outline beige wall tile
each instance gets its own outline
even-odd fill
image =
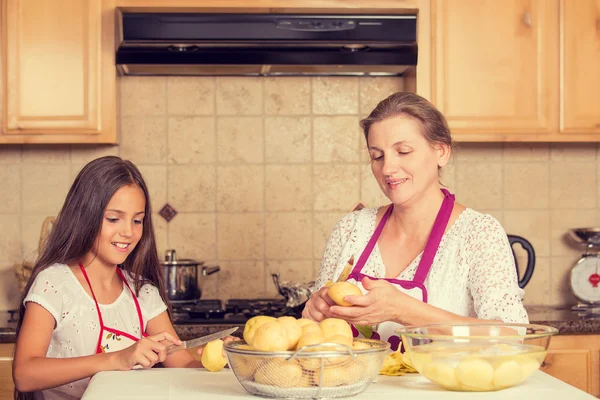
[[[17,309],[19,306],[20,294],[18,283],[15,272],[16,263],[5,261],[0,261],[0,310],[6,310]]]
[[[218,115],[258,115],[262,114],[263,104],[263,82],[261,78],[251,77],[216,77],[216,111]]]
[[[550,297],[551,305],[576,305],[578,302],[572,293],[570,287],[570,273],[572,268],[578,260],[580,256],[576,256],[572,257],[553,257],[551,260],[551,274]]]
[[[552,162],[550,165],[550,207],[556,209],[581,208],[593,208],[597,206],[596,172],[596,168],[589,168],[589,163],[575,162]]]
[[[265,166],[257,166],[243,165],[241,166],[219,166],[217,169],[217,188],[216,192],[217,204],[217,210],[224,212],[260,212],[264,210],[265,204]]]
[[[12,145],[0,144],[0,164],[8,164],[12,165],[20,163],[22,158],[21,154],[22,152],[22,145]]]
[[[156,212],[152,212],[152,219],[154,230],[159,259],[164,261],[164,256],[167,249],[168,251],[168,225],[167,221]]]
[[[549,204],[548,194],[550,189],[550,169],[547,163],[526,163],[508,163],[504,165],[504,209],[539,209],[548,208]]]
[[[22,211],[32,213],[49,213],[54,216],[61,208],[71,183],[70,167],[61,165],[22,165]],[[40,197],[40,193],[45,194]]]
[[[173,76],[167,78],[167,114],[172,115],[213,115],[215,110],[215,78],[211,77],[177,77]]]
[[[217,153],[219,162],[230,162],[237,163],[241,162],[250,163],[260,163],[264,162],[264,139],[263,122],[261,118],[253,117],[222,117],[217,120]]]
[[[311,113],[311,85],[310,78],[306,77],[271,77],[269,78],[264,78],[265,104],[265,113],[268,115],[306,115]]]
[[[215,162],[217,157],[216,146],[216,133],[215,128],[216,122],[214,117],[173,117],[168,119],[168,162],[171,164],[203,164]]]
[[[551,304],[551,264],[550,266],[551,260],[549,257],[536,257],[536,262],[534,272],[531,279],[524,289],[525,291],[523,302],[526,305],[547,305]],[[526,262],[519,260],[519,264],[524,266]]]
[[[457,201],[466,206],[477,210],[482,209],[501,209],[503,206],[503,197],[502,174],[503,165],[499,163],[476,163],[458,162],[455,168],[455,180]]]
[[[452,193],[454,193],[456,186],[456,164],[452,163],[445,165],[441,170],[441,174],[439,180],[443,187],[444,187]]]
[[[312,110],[314,114],[358,114],[358,78],[352,77],[318,77],[312,79]]]
[[[371,170],[370,166],[360,167],[361,177],[361,191],[360,200],[366,207],[377,208],[383,205],[390,203],[390,200],[386,197],[382,191]]]
[[[265,218],[263,214],[259,213],[220,213],[218,216],[218,234],[217,239],[218,245],[219,259],[222,264],[224,260],[260,260],[264,259],[265,251]]]
[[[164,164],[166,160],[167,149],[166,145],[167,141],[167,121],[166,117],[123,117],[121,120],[122,130],[123,131],[120,148],[120,154],[122,158],[130,160],[135,163],[146,164]]]
[[[259,298],[264,297],[265,291],[265,269],[264,262],[260,261],[241,261],[237,262],[222,262],[219,279],[219,298],[226,299],[234,298],[238,299],[253,298]]]
[[[583,252],[584,248],[572,240],[569,236],[569,230],[575,228],[592,227],[600,225],[600,216],[597,211],[589,210],[551,210],[551,234],[550,241],[551,255],[555,257],[574,256]]]
[[[21,260],[21,247],[20,243],[21,235],[21,220],[19,214],[6,214],[2,213],[0,216],[0,225],[3,229],[0,229],[0,258],[5,261],[15,262]]]
[[[313,122],[313,158],[315,162],[355,162],[359,160],[359,138],[358,119],[353,116],[340,116],[336,117],[316,117]]]
[[[265,208],[267,212],[276,211],[311,211],[313,206],[312,185],[312,165],[267,165],[265,173]]]
[[[200,260],[217,259],[216,223],[216,215],[211,213],[202,214],[194,213],[178,213],[168,224],[168,248],[176,250],[179,257],[183,258]]]
[[[119,156],[119,147],[112,145],[71,145],[70,152],[71,162],[75,164],[86,164],[91,161],[98,158],[105,156]]]
[[[21,246],[20,253],[22,260],[34,261],[37,257],[42,225],[46,217],[51,216],[56,216],[58,213],[47,213],[37,214],[29,213],[21,216],[21,229],[20,242]]]
[[[341,219],[345,215],[350,211],[345,212],[320,212],[314,213],[313,246],[314,251],[313,256],[316,259],[320,261],[323,256],[326,246],[327,241],[336,225]]]
[[[22,162],[25,164],[63,164],[69,162],[70,155],[69,151],[71,147],[68,145],[24,145],[22,149]]]
[[[265,146],[266,150],[265,161],[268,163],[293,163],[310,162],[312,159],[311,136],[312,123],[311,118],[305,117],[273,117],[271,118],[265,118]]]
[[[530,242],[537,256],[550,256],[550,215],[550,211],[546,210],[512,210],[508,211],[504,211],[504,221],[503,226],[507,233],[523,237]],[[521,247],[515,244],[516,249]]]
[[[168,202],[172,206],[179,212],[201,212],[214,211],[216,206],[216,169],[214,166],[178,165],[172,165],[168,167]]]
[[[553,161],[566,161],[589,162],[596,162],[597,156],[596,158],[597,147],[596,143],[562,143],[558,144],[550,144],[550,159]]]
[[[120,92],[121,116],[125,117],[130,116],[142,117],[143,116],[164,116],[166,113],[166,97],[167,77],[123,77],[119,80],[120,84]],[[126,133],[123,137],[127,137]]]
[[[2,188],[0,191],[0,212],[5,213],[16,213],[21,211],[21,189],[22,185],[21,178],[21,165],[16,165],[0,164],[0,187]],[[3,258],[0,254],[0,258]]]
[[[297,284],[305,284],[307,285],[316,278],[313,265],[315,261],[311,260],[267,260],[266,265],[266,283],[267,295],[270,297],[275,298],[280,296],[272,279],[271,274],[278,273],[280,284],[288,284],[292,285]]]
[[[167,166],[157,165],[137,165],[143,177],[149,192],[152,208],[156,212],[162,208],[167,201]]]
[[[455,161],[458,163],[465,162],[479,162],[483,161],[490,162],[498,162],[503,160],[503,143],[459,143],[455,152]]]
[[[378,103],[394,93],[399,92],[404,90],[404,83],[403,78],[397,77],[374,77],[372,78],[363,78],[359,79],[359,89],[360,111],[361,115],[368,115],[376,107]]]
[[[314,210],[319,211],[347,211],[357,203],[360,199],[360,191],[359,191],[361,175],[359,165],[355,164],[332,164],[328,165],[315,165],[313,169],[313,180]]]
[[[546,161],[549,159],[550,147],[549,143],[505,143],[503,155],[504,161],[509,162],[523,162]]]
[[[308,259],[312,258],[312,230],[313,222],[312,213],[304,213],[297,212],[293,213],[272,213],[266,215],[266,223],[265,254],[267,259]]]

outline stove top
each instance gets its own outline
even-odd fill
[[[230,299],[224,305],[221,300],[215,299],[206,299],[187,302],[172,302],[173,316],[174,322],[180,324],[243,324],[249,319],[258,315],[267,315],[275,317],[286,316],[293,316],[297,318],[301,317],[302,308],[298,307],[293,308],[286,306],[286,300],[282,298],[280,299]]]

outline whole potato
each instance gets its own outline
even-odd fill
[[[362,296],[361,290],[355,285],[351,283],[347,282],[336,282],[329,288],[328,293],[329,297],[337,304],[343,306],[351,306],[351,304],[344,300],[344,297],[349,295],[356,296]]]

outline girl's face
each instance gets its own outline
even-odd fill
[[[448,146],[442,145],[431,146],[421,133],[421,124],[416,120],[402,115],[388,118],[372,125],[368,137],[368,142],[372,171],[382,191],[394,204],[401,205],[433,189],[439,190],[438,177],[438,166],[443,167],[448,161],[450,152]]]
[[[143,191],[136,185],[133,184],[128,186],[124,186],[117,190],[109,202],[104,212],[101,230],[98,236],[91,252],[95,252],[90,259],[95,258],[105,264],[112,266],[123,263],[129,255],[135,248],[142,236],[145,205],[146,201]]]

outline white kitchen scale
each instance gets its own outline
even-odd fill
[[[600,315],[600,228],[576,228],[569,231],[571,238],[577,242],[586,246],[586,251],[573,267],[570,276],[570,286],[572,292],[579,302],[572,310],[585,315],[593,314]]]

